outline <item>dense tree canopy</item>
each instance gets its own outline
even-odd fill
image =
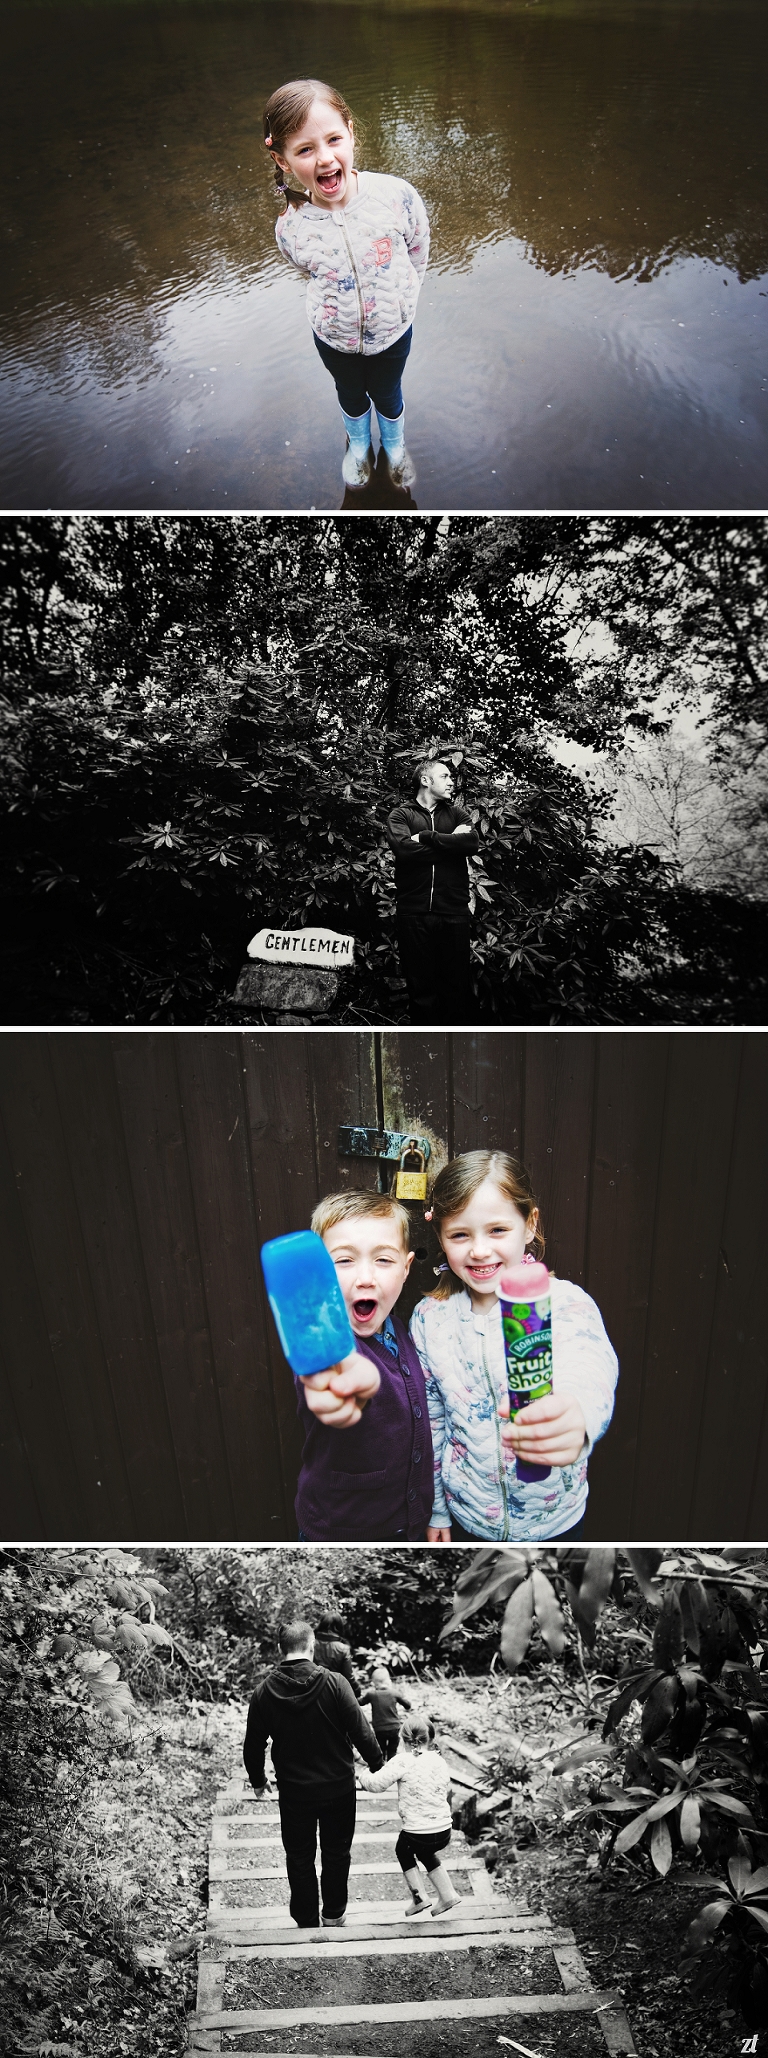
[[[651,848],[610,842],[607,797],[575,771],[562,746],[582,745],[620,758],[629,732],[662,730],[680,707],[705,705],[709,725],[756,760],[765,745],[765,523],[759,520],[505,519],[64,518],[5,521],[0,536],[5,571],[1,624],[10,929],[17,954],[17,992],[8,1019],[200,1021],[231,986],[249,935],[263,921],[329,920],[356,932],[363,974],[353,1005],[381,1019],[394,966],[392,870],[380,827],[426,748],[449,754],[482,837],[474,872],[476,968],[482,1007],[501,1019],[673,1019],[694,1014],[760,1019],[760,998],[749,970],[764,910],[725,896],[692,894]]]

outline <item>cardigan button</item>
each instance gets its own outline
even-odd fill
[[[413,1454],[413,1464],[415,1465],[421,1462],[422,1453],[420,1449],[416,1449]]]
[[[420,1406],[415,1404],[413,1407],[413,1414],[416,1419],[420,1420],[422,1416],[422,1411]]]
[[[407,1496],[409,1503],[415,1502],[416,1497],[416,1493],[415,1489],[410,1489]]]

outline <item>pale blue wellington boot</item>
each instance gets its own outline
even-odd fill
[[[404,432],[404,409],[397,418],[387,418],[377,407],[377,413],[382,447],[386,455],[392,484],[397,489],[407,489],[415,482],[415,471],[412,461],[405,447]]]
[[[362,488],[367,484],[372,474],[371,421],[371,410],[370,405],[367,413],[358,417],[351,417],[341,410],[347,434],[347,448],[342,464],[342,476],[347,487]]]

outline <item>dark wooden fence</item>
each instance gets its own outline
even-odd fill
[[[316,1197],[343,1184],[376,1184],[376,1166],[336,1158],[339,1123],[412,1126],[444,1153],[493,1144],[516,1150],[530,1166],[542,1208],[551,1264],[595,1295],[622,1363],[614,1426],[592,1460],[589,1532],[593,1539],[764,1539],[768,1449],[765,1259],[768,1225],[766,1041],[760,1033],[332,1033],[206,1032],[9,1034],[1,1045],[3,1295],[0,1318],[5,1536],[22,1540],[283,1540],[295,1535],[292,1505],[299,1447],[293,1389],[266,1307],[258,1251],[264,1238],[306,1225]],[[433,1281],[429,1262],[420,1259],[411,1301]]]

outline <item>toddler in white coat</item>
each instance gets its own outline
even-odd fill
[[[461,1897],[455,1893],[441,1854],[448,1848],[451,1836],[450,1771],[440,1753],[430,1746],[430,1727],[424,1719],[412,1717],[402,1725],[400,1752],[374,1774],[357,1767],[358,1784],[366,1791],[379,1792],[396,1784],[398,1789],[398,1808],[402,1825],[395,1852],[411,1892],[411,1901],[405,1910],[406,1916],[445,1915],[458,1905]],[[439,1898],[433,1906],[425,1891],[418,1863],[422,1863]]]

